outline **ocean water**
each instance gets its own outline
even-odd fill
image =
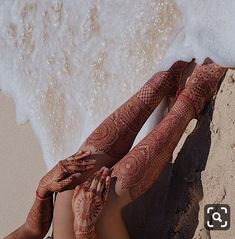
[[[102,120],[129,97],[154,73],[158,70],[166,68],[178,59],[190,60],[195,57],[199,63],[206,57],[210,57],[218,63],[231,66],[235,66],[235,47],[232,43],[233,32],[231,25],[234,19],[235,2],[216,0],[212,1],[206,0],[179,0],[175,2],[171,0],[115,0],[111,1],[103,0],[62,0],[58,1],[52,0],[37,1],[33,0],[0,0],[0,89],[12,96],[15,100],[17,115],[17,121],[22,124],[30,121],[42,147],[45,161],[49,170],[57,162],[75,152],[83,141]]]
[[[235,31],[233,25],[235,18],[234,11],[235,13],[235,1],[225,0],[212,0],[214,1],[206,0],[176,0],[177,5],[182,15],[182,20],[174,34],[161,67],[166,68],[173,62],[180,58],[182,59],[189,60],[195,58],[198,63],[202,63],[205,58],[209,57],[215,61],[218,64],[228,67],[235,67],[235,47],[234,43],[235,35]]]

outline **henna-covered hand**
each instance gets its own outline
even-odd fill
[[[81,176],[80,172],[89,170],[93,168],[96,161],[94,160],[86,160],[86,157],[90,155],[92,152],[79,151],[79,152],[66,159],[61,161],[50,171],[41,179],[37,191],[37,196],[24,224],[6,237],[6,239],[23,238],[31,238],[33,239],[44,238],[50,227],[53,215],[53,200],[52,196],[53,192],[59,192],[70,189],[73,189],[77,186],[79,177]]]
[[[89,151],[80,151],[65,160],[62,160],[50,171],[41,179],[37,190],[37,194],[42,198],[48,197],[49,196],[53,194],[53,192],[61,192],[66,190],[70,190],[74,189],[77,185],[80,177],[81,176],[81,172],[89,170],[93,168],[96,161],[97,160],[86,160],[86,157],[90,155],[92,153]]]
[[[95,230],[95,226],[98,219],[101,213],[108,196],[110,185],[111,180],[109,174],[109,170],[104,167],[97,171],[94,176],[89,179],[84,183],[76,187],[72,201],[72,207],[74,215],[74,227],[76,238],[83,239],[95,239],[96,237]]]

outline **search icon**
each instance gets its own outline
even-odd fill
[[[216,212],[212,214],[212,217],[214,221],[217,221],[222,222],[222,221],[220,213]]]

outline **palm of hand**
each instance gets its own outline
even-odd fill
[[[89,227],[94,225],[102,210],[103,205],[103,201],[101,197],[97,195],[96,194],[96,193],[85,188],[81,188],[81,189],[77,191],[77,195],[73,201],[73,209],[76,223],[79,228],[83,231],[83,228],[89,228]]]
[[[95,175],[83,184],[76,187],[72,201],[72,206],[74,214],[74,228],[76,234],[90,234],[94,231],[95,225],[102,211],[108,195],[110,184],[110,178],[108,169],[103,168],[98,171]]]

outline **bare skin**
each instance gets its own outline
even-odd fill
[[[80,181],[83,182],[89,178],[95,172],[103,166],[110,168],[128,153],[140,129],[153,111],[159,104],[165,96],[174,95],[178,89],[177,82],[187,64],[186,62],[177,62],[167,71],[161,72],[154,75],[139,91],[99,125],[95,131],[91,134],[80,148],[80,150],[90,150],[93,154],[88,158],[97,160],[96,167],[88,173],[83,174]],[[73,216],[71,202],[73,194],[73,191],[65,193],[61,193],[57,195],[54,211],[54,238],[75,238],[73,231]],[[118,217],[120,217],[118,212]]]
[[[98,238],[124,239],[129,237],[122,219],[121,213],[123,208],[148,190],[157,179],[167,164],[171,159],[172,153],[190,120],[199,115],[215,90],[217,83],[226,70],[214,64],[209,64],[206,66],[198,66],[193,73],[171,110],[163,121],[146,137],[134,148],[128,153],[136,134],[144,122],[165,95],[173,91],[173,85],[169,85],[172,76],[169,72],[157,75],[157,77],[153,78],[133,97],[116,111],[98,127],[96,131],[92,133],[82,147],[86,149],[91,149],[93,157],[96,158],[99,165],[107,163],[109,167],[115,161],[119,161],[114,167],[112,175],[116,180],[112,180],[109,198],[96,227]],[[72,214],[71,203],[73,192],[59,194],[59,199],[56,203],[57,207],[55,211],[55,238],[71,238],[75,238],[71,225],[73,221],[65,221],[59,216]],[[66,211],[61,207],[61,203],[67,205]],[[130,134],[122,135],[122,130],[130,132]],[[85,174],[83,180],[87,179]],[[120,161],[118,160],[125,155]],[[67,233],[70,231],[69,237]],[[58,228],[60,228],[60,234]]]
[[[53,192],[60,192],[73,189],[77,186],[81,173],[94,168],[95,160],[85,160],[90,154],[92,152],[87,152],[79,151],[79,152],[68,158],[59,162],[58,164],[41,179],[38,186],[34,203],[26,219],[25,223],[13,232],[4,239],[40,239],[44,237],[48,231],[50,227],[53,216]]]
[[[74,215],[74,231],[77,239],[97,239],[95,228],[97,222],[100,216],[105,203],[107,201],[107,197],[109,192],[110,182],[109,170],[106,168],[101,168],[96,174],[84,183],[76,187],[74,191],[74,195],[72,201],[72,207]]]
[[[108,204],[109,209],[104,209],[103,215],[97,225],[97,233],[99,237],[103,239],[108,238],[129,238],[125,233],[121,234],[109,229],[109,219],[112,215],[112,212],[116,210],[121,214],[122,209],[127,205],[142,195],[152,186],[164,169],[168,162],[170,162],[172,157],[173,152],[177,144],[190,121],[201,113],[215,91],[218,81],[224,74],[226,70],[214,64],[203,66],[198,66],[188,81],[184,89],[168,114],[158,126],[135,147],[120,161],[115,166],[111,176],[118,179],[110,185],[114,188],[114,197]]]

